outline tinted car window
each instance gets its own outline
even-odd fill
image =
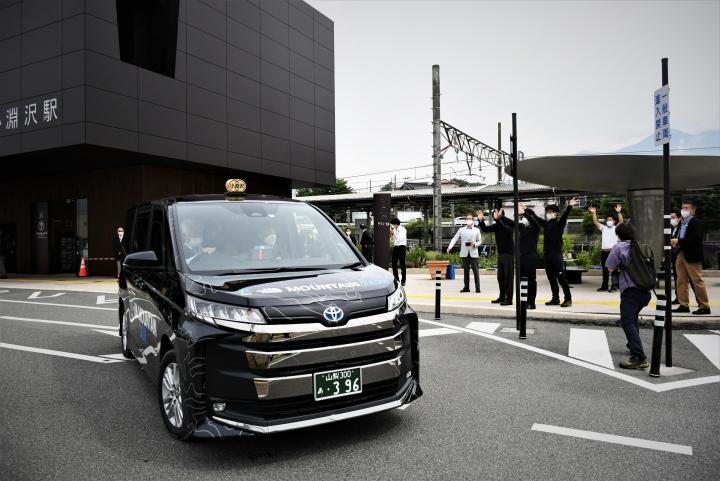
[[[143,251],[146,250],[148,227],[150,216],[150,207],[141,207],[137,212],[133,228],[133,235],[130,248],[131,252]]]
[[[153,250],[159,260],[163,260],[163,237],[164,215],[164,208],[155,205],[152,210],[152,215],[148,250]]]
[[[238,272],[257,269],[308,268],[332,268],[354,263],[361,260],[350,246],[348,239],[323,215],[311,206],[303,203],[263,201],[179,203],[176,210],[180,237],[178,242],[181,256],[191,272],[199,273]]]

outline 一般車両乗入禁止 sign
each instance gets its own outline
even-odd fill
[[[655,147],[669,143],[671,137],[670,132],[670,122],[669,117],[670,113],[669,108],[669,86],[667,85],[655,91],[653,98],[655,117],[654,115],[655,123]]]

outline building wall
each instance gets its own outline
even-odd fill
[[[177,168],[212,166],[291,179],[293,186],[335,182],[333,22],[301,1],[179,0],[174,78],[121,61],[116,0],[0,0],[0,164],[5,156],[84,143],[177,160]],[[57,119],[25,125],[27,105],[35,103],[40,119],[45,101],[57,98]],[[18,128],[7,129],[7,109],[18,108]]]

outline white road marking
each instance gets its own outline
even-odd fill
[[[62,292],[48,295],[39,295],[43,292],[41,291],[35,291],[26,299],[34,299],[49,298],[53,298],[61,296],[66,294]]]
[[[116,330],[107,330],[97,329],[93,329],[93,331],[113,336],[114,337],[119,337],[119,332],[116,328]]]
[[[499,331],[502,333],[510,333],[519,334],[519,330],[514,328],[503,328]],[[526,328],[526,334],[533,334],[535,333],[535,329],[530,329]]]
[[[8,293],[11,291],[7,290],[0,290],[0,293]]]
[[[712,332],[716,334],[720,334],[720,330],[710,330],[710,332]]]
[[[117,311],[117,308],[109,308],[93,306],[88,306],[67,304],[40,302],[25,301],[21,300],[0,299],[0,302],[16,303],[20,303],[36,305],[42,305],[62,307],[68,307],[86,309],[104,310],[111,311]]]
[[[635,438],[575,429],[536,423],[532,426],[531,430],[561,435],[604,442],[655,450],[663,451],[692,456],[692,447],[688,446]]]
[[[98,295],[97,298],[96,304],[100,305],[103,304],[111,304],[116,303],[118,302],[117,297],[106,300],[106,296],[104,295]]]
[[[720,337],[715,335],[699,334],[684,334],[685,337],[701,351],[703,355],[719,369],[720,369]]]
[[[401,405],[396,409],[400,410],[404,410],[411,406],[410,405],[409,403]]]
[[[14,320],[19,321],[32,322],[52,324],[64,325],[84,327],[91,328],[99,328],[105,330],[112,329],[112,326],[92,324],[81,323],[61,321],[48,320],[31,318],[26,318],[10,316],[0,316],[0,319]]]
[[[124,361],[129,361],[130,359],[125,358],[123,354],[121,353],[115,353],[117,354],[100,355],[99,357],[117,360]]]
[[[423,329],[419,330],[419,337],[424,337],[437,336],[451,334],[457,334],[459,331],[453,329],[445,328],[432,328],[430,329]]]
[[[676,366],[668,367],[664,364],[660,364],[660,372],[661,376],[673,376],[685,374],[690,373],[695,371],[693,370]]]
[[[472,322],[467,324],[466,328],[482,332],[489,334],[493,334],[501,324],[499,323],[477,322]]]
[[[17,345],[14,344],[0,343],[0,348],[6,348],[16,350],[38,353],[62,357],[100,363],[106,363],[123,362],[119,360],[96,356],[79,354],[67,352]]]
[[[700,378],[656,384],[625,374],[612,370],[606,369],[588,362],[576,359],[543,349],[502,337],[435,321],[420,319],[419,321],[424,323],[441,327],[445,327],[472,334],[540,354],[597,372],[601,373],[614,378],[619,379],[655,392],[662,392],[670,390],[713,383],[720,383],[720,376],[709,376]]]
[[[568,347],[568,356],[587,361],[609,369],[614,369],[613,361],[611,356],[605,331],[600,329],[589,329],[571,328]]]

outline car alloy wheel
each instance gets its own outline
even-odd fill
[[[172,426],[178,429],[183,428],[183,416],[182,397],[179,367],[176,362],[170,362],[166,366],[162,376],[161,394],[163,407],[166,417]]]

